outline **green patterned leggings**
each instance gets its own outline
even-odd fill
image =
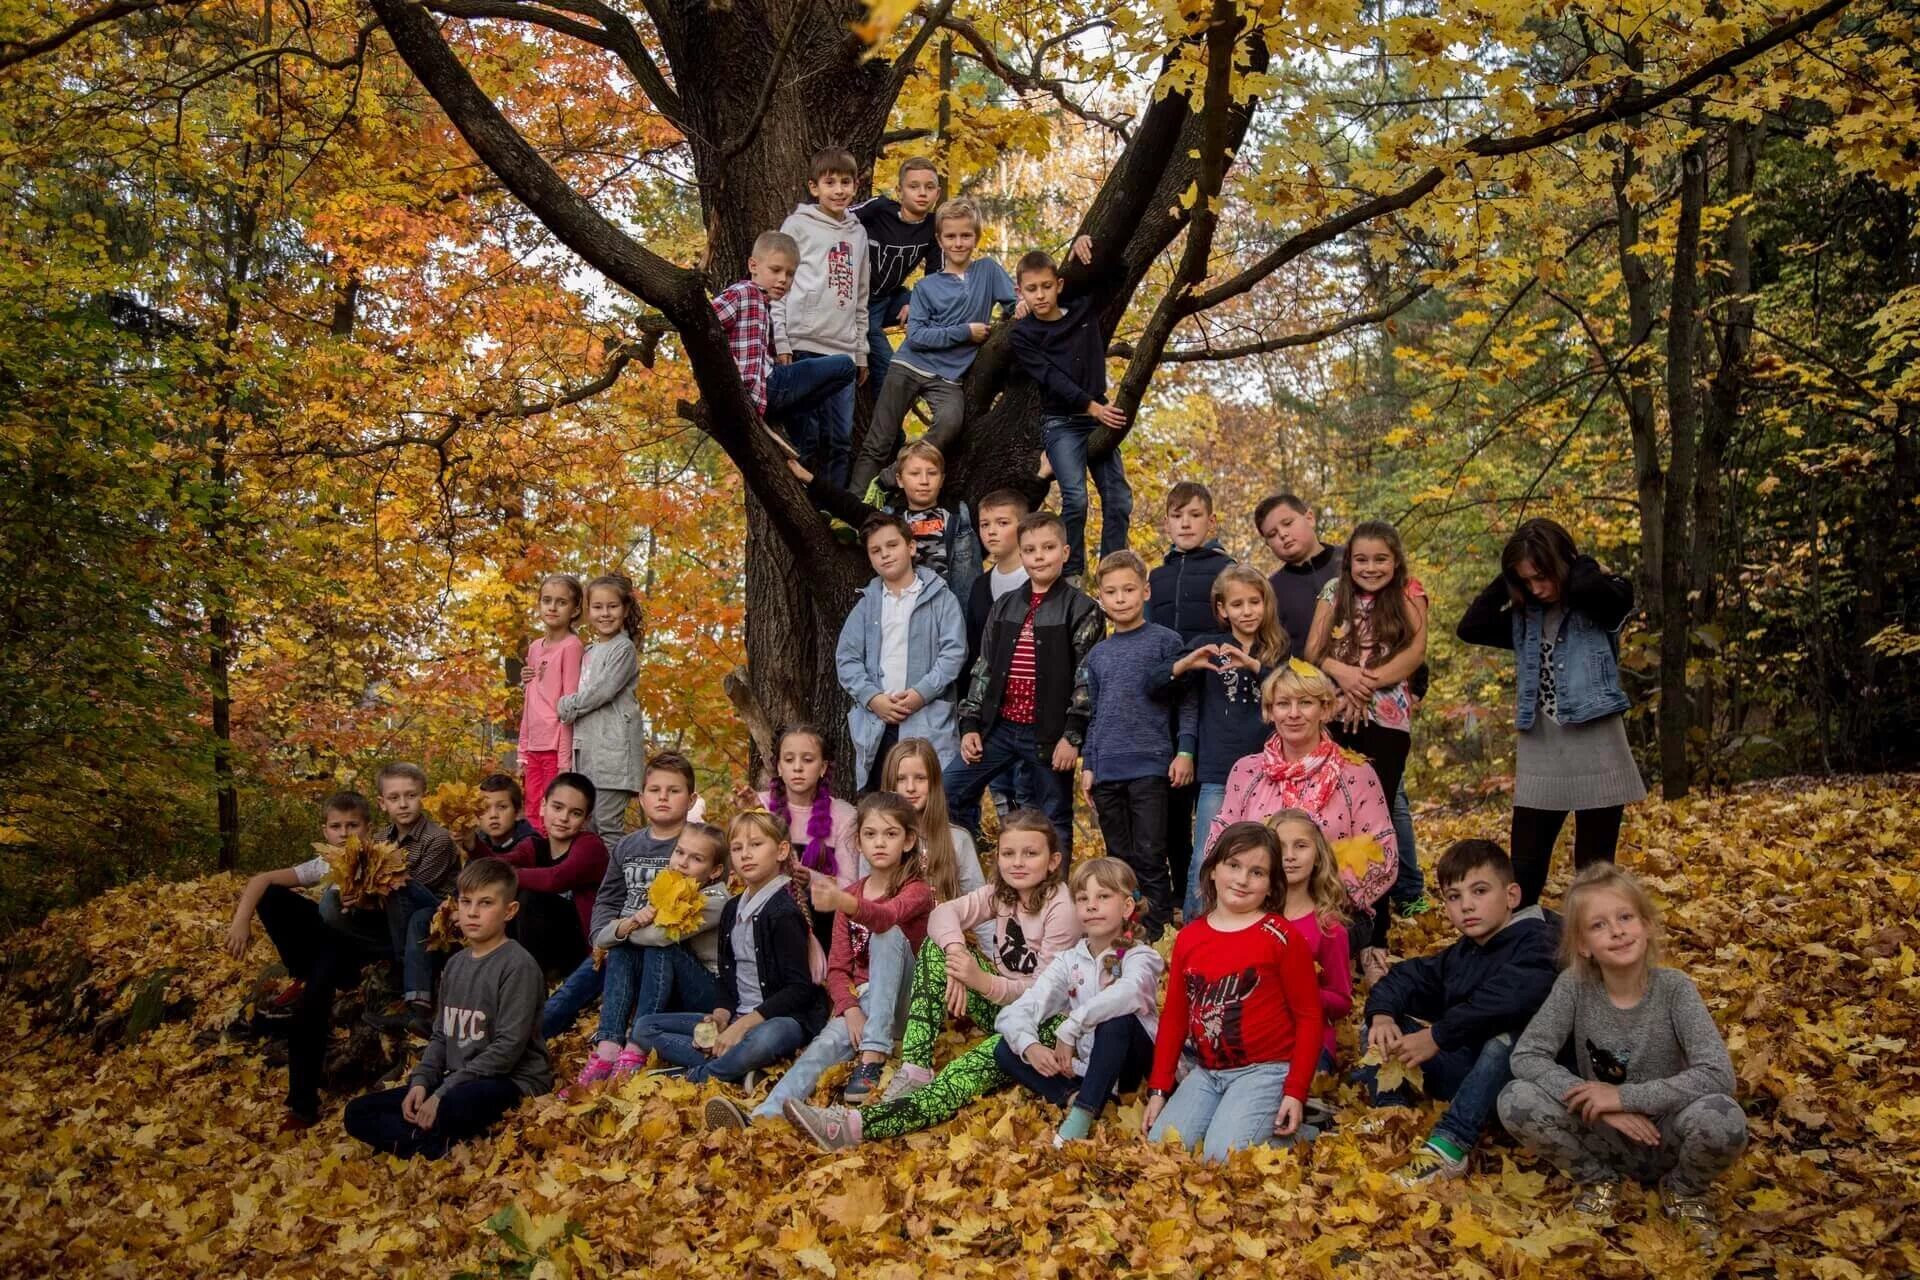
[[[860,1110],[864,1138],[892,1138],[937,1125],[954,1117],[967,1104],[1012,1082],[993,1057],[1000,1038],[997,1033],[988,1035],[945,1066],[927,1085],[901,1098],[871,1105]],[[944,950],[930,939],[921,948],[913,977],[907,1026],[903,1038],[903,1060],[931,1070],[935,1043],[945,1024],[947,968]],[[967,1016],[979,1028],[991,1030],[1000,1007],[976,992],[968,991]],[[1040,1028],[1042,1043],[1051,1046],[1060,1017],[1047,1018]],[[992,962],[975,948],[974,954],[984,968],[995,972]]]

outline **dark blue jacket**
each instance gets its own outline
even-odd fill
[[[1211,594],[1212,584],[1220,572],[1235,562],[1215,540],[1191,551],[1170,548],[1161,564],[1150,572],[1149,621],[1177,632],[1189,647],[1199,635],[1219,630],[1221,623],[1214,610]]]
[[[1364,1008],[1363,1027],[1376,1015],[1408,1016],[1430,1022],[1435,1044],[1443,1051],[1461,1048],[1475,1049],[1502,1033],[1517,1037],[1544,1002],[1557,978],[1558,919],[1536,906],[1516,911],[1507,925],[1481,945],[1463,937],[1438,954],[1408,959],[1392,966],[1374,987]]]

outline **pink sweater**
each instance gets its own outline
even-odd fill
[[[996,923],[997,951],[992,958],[1000,972],[991,975],[985,997],[1001,1007],[1022,996],[1054,957],[1072,946],[1083,935],[1066,884],[1057,885],[1036,914],[999,900],[996,881],[933,908],[928,923],[928,938],[949,952],[968,948],[968,931],[987,922]]]
[[[1371,765],[1342,760],[1337,781],[1315,821],[1330,843],[1358,835],[1372,835],[1384,853],[1384,863],[1376,863],[1364,877],[1356,878],[1343,868],[1341,877],[1356,908],[1367,912],[1397,877],[1398,863],[1389,802]],[[1207,835],[1209,850],[1227,825],[1240,821],[1264,821],[1289,805],[1279,786],[1265,775],[1262,755],[1258,752],[1242,757],[1229,773],[1223,804]]]
[[[1326,1020],[1323,1038],[1324,1051],[1330,1056],[1336,1054],[1336,1025],[1350,1014],[1353,1006],[1353,983],[1347,929],[1338,923],[1323,931],[1316,914],[1310,912],[1304,916],[1286,918],[1308,942],[1314,955],[1322,1010]]]
[[[578,691],[584,647],[578,636],[570,634],[552,645],[544,637],[534,640],[527,650],[526,665],[536,672],[535,680],[526,686],[523,712],[518,741],[520,751],[556,751],[563,770],[572,768],[572,726],[561,720],[556,709],[560,699]]]

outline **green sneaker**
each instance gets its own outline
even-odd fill
[[[1439,905],[1424,892],[1417,898],[1398,906],[1399,914],[1404,918],[1411,918],[1426,914],[1436,909]]]

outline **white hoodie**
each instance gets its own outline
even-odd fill
[[[789,294],[771,305],[776,353],[787,356],[797,349],[819,353],[850,355],[860,368],[868,363],[869,256],[867,234],[858,219],[849,214],[837,219],[815,204],[801,203],[780,227],[799,242],[799,262]]]

